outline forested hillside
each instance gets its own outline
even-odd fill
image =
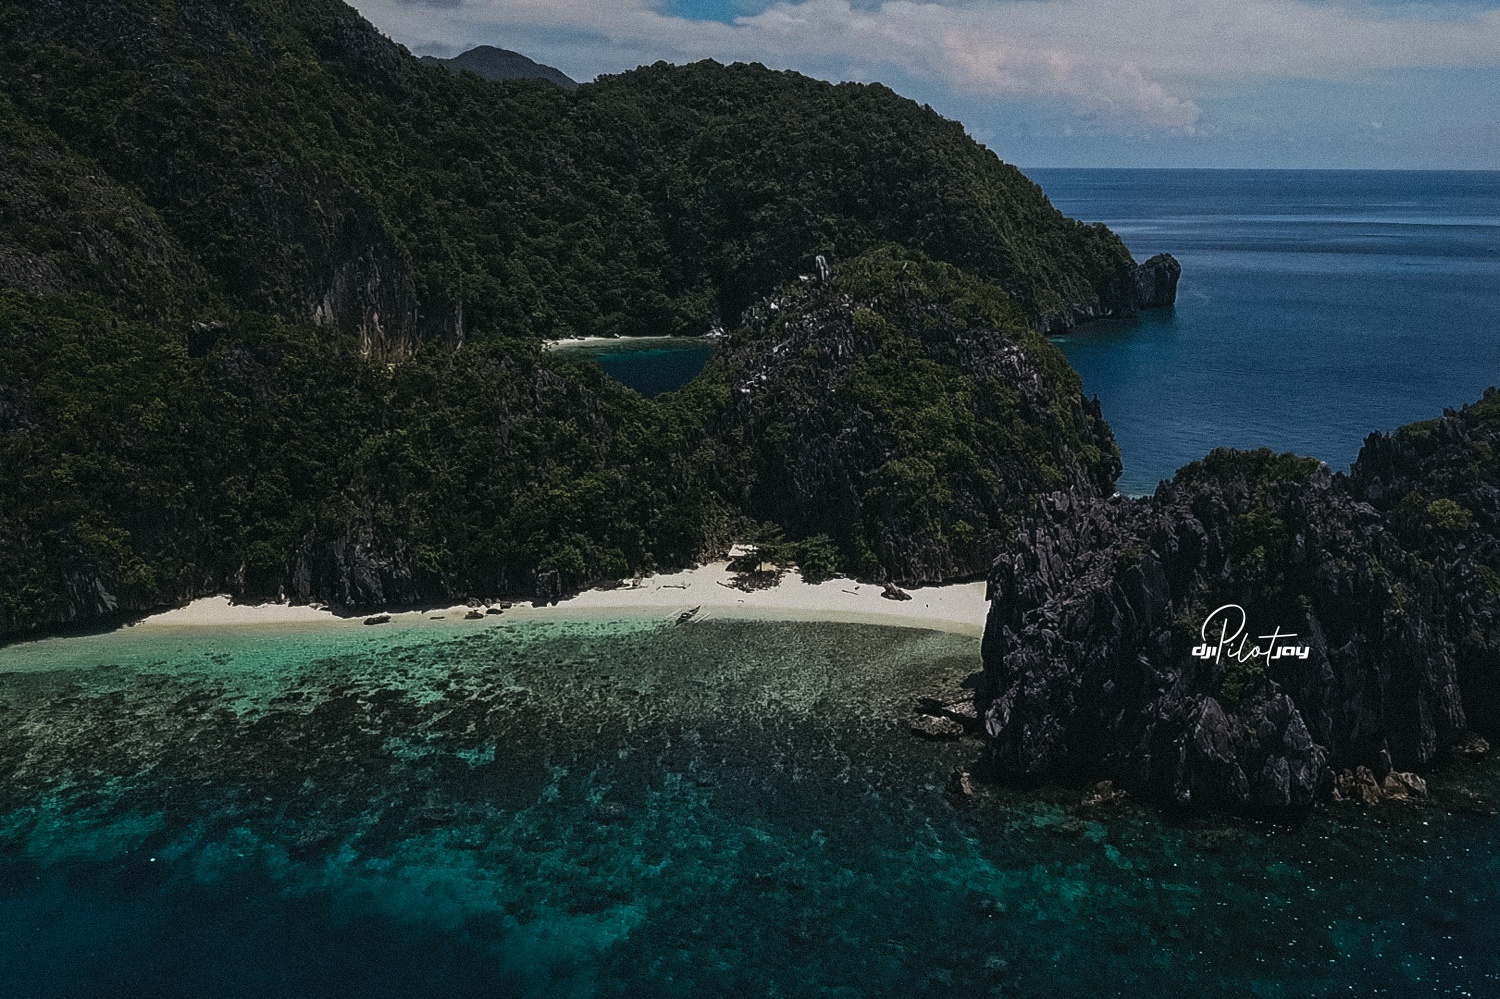
[[[100,264],[120,273],[106,288],[116,303],[175,319],[245,308],[362,333],[373,352],[400,354],[418,339],[474,332],[515,336],[704,331],[714,318],[732,326],[743,307],[810,264],[814,253],[849,257],[881,241],[895,241],[997,280],[1039,321],[1058,323],[1079,312],[1129,311],[1129,254],[1112,233],[1063,218],[1028,180],[968,138],[961,127],[879,86],[835,85],[746,65],[653,66],[568,93],[532,80],[497,83],[434,71],[386,40],[339,0],[108,1],[83,7],[33,1],[0,5],[7,223],[1,275],[26,290],[100,289]]]
[[[85,6],[28,0],[0,3],[0,635],[206,594],[320,600],[350,608],[481,594],[554,592],[632,571],[687,563],[765,525],[832,538],[844,568],[917,582],[977,573],[991,540],[1038,490],[1065,483],[1107,491],[1117,469],[1112,439],[1066,364],[1033,330],[1134,309],[1134,261],[1111,232],[1064,218],[1028,180],[939,116],[879,86],[833,85],[752,65],[652,66],[567,91],[542,81],[495,82],[425,66],[337,0],[110,0]],[[543,356],[539,343],[558,336],[704,332],[716,326],[736,332],[722,358],[688,391],[650,403],[602,377]],[[828,427],[864,426],[866,450],[841,454],[836,502],[788,504],[777,477],[797,478]],[[795,333],[810,364],[768,367],[765,351]],[[800,282],[819,254],[834,262],[833,282]],[[769,391],[750,404],[739,390],[752,370]],[[855,354],[832,359],[829,344],[851,329]],[[763,399],[806,403],[795,419]]]

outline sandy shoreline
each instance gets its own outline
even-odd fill
[[[696,608],[695,621],[717,618],[843,622],[921,628],[980,636],[988,609],[983,581],[910,590],[911,601],[894,601],[881,596],[882,586],[839,578],[816,584],[806,584],[795,570],[787,573],[776,587],[748,592],[732,587],[727,562],[716,562],[690,570],[654,575],[633,586],[629,580],[617,588],[589,590],[553,605],[538,607],[519,602],[499,615],[484,618],[489,621],[533,621],[645,616],[671,618]],[[134,629],[232,627],[263,625],[362,625],[363,617],[343,618],[322,607],[277,604],[235,605],[226,596],[201,598],[184,607],[148,617],[134,625]],[[464,619],[473,608],[464,605],[391,612],[392,623],[410,623],[429,618]]]
[[[609,337],[593,336],[544,341],[543,351],[551,351],[563,348],[572,348],[611,345],[623,347],[631,345],[638,346],[670,342],[676,344],[701,345],[711,345],[719,341],[722,337],[711,335],[701,336],[623,336]]]
[[[614,343],[618,342],[624,338],[591,336],[544,341],[542,346],[544,351],[551,351],[563,347],[580,347]]]

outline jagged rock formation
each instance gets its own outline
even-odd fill
[[[505,81],[523,79],[545,80],[567,90],[577,89],[578,83],[554,67],[540,64],[519,53],[482,44],[453,58],[421,57],[423,63],[444,68],[453,73],[470,72],[492,81]]]
[[[375,358],[394,359],[408,354],[420,340],[419,305],[415,285],[401,260],[397,247],[369,208],[357,213],[351,212],[336,230],[315,282],[310,312],[313,323],[352,333],[358,337],[364,354]],[[435,332],[462,340],[461,324],[455,322],[454,327],[441,327]]]
[[[1182,265],[1170,254],[1162,253],[1138,265],[1129,264],[1097,284],[1097,295],[1078,295],[1059,308],[1041,313],[1034,321],[1038,329],[1047,334],[1068,332],[1079,324],[1104,319],[1130,316],[1139,311],[1174,306]]]
[[[839,264],[832,284],[811,281],[793,286],[747,313],[746,326],[725,344],[691,393],[704,397],[702,421],[725,457],[715,462],[721,490],[754,518],[776,522],[794,536],[828,535],[857,571],[911,585],[979,575],[1035,496],[1058,488],[1089,496],[1109,495],[1120,469],[1118,449],[1096,403],[1083,396],[1078,378],[1055,347],[1030,329],[1019,310],[992,287],[916,255],[889,249]]]
[[[993,566],[980,705],[988,735],[986,760],[995,773],[1029,780],[1103,777],[1169,802],[1239,809],[1303,809],[1333,793],[1335,772],[1366,765],[1378,782],[1394,771],[1416,770],[1495,721],[1500,704],[1500,467],[1500,397],[1492,389],[1478,405],[1387,435],[1371,435],[1348,478],[1294,456],[1216,451],[1143,499],[1053,497]],[[1217,651],[1226,618],[1231,639],[1240,620],[1235,611],[1209,616],[1228,603],[1242,608],[1248,643]],[[1255,645],[1306,648],[1299,656],[1252,655]],[[1277,630],[1296,639],[1257,640]]]

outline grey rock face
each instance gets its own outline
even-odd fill
[[[1335,771],[1365,766],[1377,774],[1418,769],[1452,747],[1472,745],[1468,725],[1489,726],[1500,712],[1500,556],[1495,539],[1500,520],[1500,472],[1492,447],[1500,442],[1500,396],[1490,393],[1479,405],[1391,436],[1373,435],[1348,478],[1302,458],[1222,451],[1186,468],[1148,499],[1052,497],[993,566],[979,706],[985,718],[988,763],[994,772],[1025,780],[1106,778],[1164,801],[1242,810],[1303,809],[1333,793]],[[1249,647],[1276,628],[1306,656],[1200,659],[1205,617],[1225,603],[1243,608]]]
[[[418,304],[415,288],[392,241],[367,205],[347,214],[327,251],[310,308],[311,321],[358,335],[364,354],[380,358],[400,358],[414,351],[418,338]]]
[[[925,738],[935,740],[954,739],[962,737],[966,732],[962,723],[947,717],[924,715],[917,715],[910,724],[910,729],[913,734]]]
[[[1169,307],[1175,304],[1178,283],[1181,275],[1181,265],[1172,255],[1163,253],[1152,257],[1135,268],[1132,275],[1133,297],[1134,308],[1140,310],[1165,307]]]
[[[426,595],[442,591],[416,567],[404,542],[382,538],[368,521],[354,521],[331,537],[312,533],[303,539],[292,561],[289,594],[297,604],[320,600],[336,609],[348,611],[356,609],[420,602]]]
[[[1011,331],[961,319],[942,303],[892,297],[880,306],[880,322],[870,321],[871,305],[819,284],[803,298],[775,296],[747,314],[744,330],[722,346],[712,365],[732,371],[728,401],[707,430],[712,438],[745,442],[752,460],[734,472],[743,478],[726,489],[741,490],[740,503],[753,517],[778,523],[794,536],[824,534],[841,541],[857,526],[865,532],[871,557],[891,581],[908,586],[979,575],[1032,497],[1060,486],[1083,495],[1108,495],[1119,472],[1117,446],[1096,405],[1056,373],[1045,357]],[[964,376],[976,387],[962,404],[977,422],[1028,428],[1008,438],[984,437],[969,468],[947,474],[941,484],[951,502],[931,516],[914,515],[933,495],[909,496],[891,481],[893,467],[931,456],[912,454],[895,427],[904,414],[871,398],[869,371],[894,353],[889,344],[898,336],[909,351],[902,364],[934,374],[933,381]],[[949,401],[926,397],[901,403],[902,407]]]

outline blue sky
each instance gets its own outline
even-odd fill
[[[741,2],[734,0],[669,0],[659,7],[663,12],[680,17],[695,20],[730,22],[737,17],[759,13],[771,5],[753,0],[745,0]]]
[[[1007,160],[1026,166],[1199,166],[1500,169],[1500,0],[1072,0],[564,0],[352,0],[377,26],[418,53],[451,54],[480,43],[516,49],[583,80],[655,61],[751,60],[832,80],[879,81],[956,119]]]

